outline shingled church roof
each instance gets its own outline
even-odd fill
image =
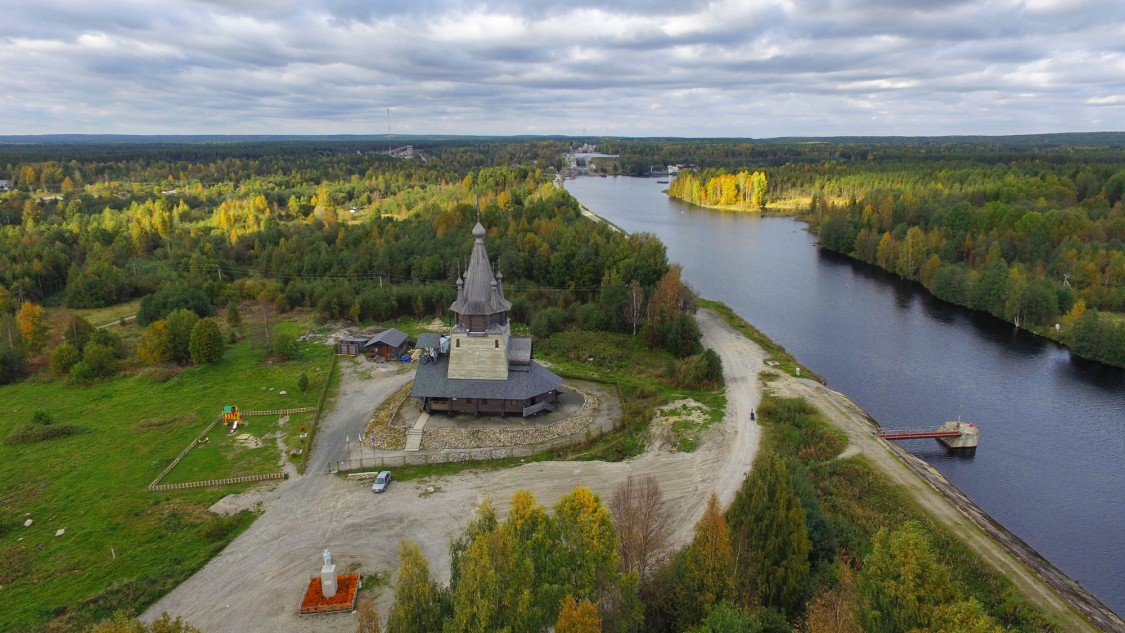
[[[457,299],[451,306],[451,310],[463,316],[482,316],[503,313],[510,310],[512,304],[503,297],[502,276],[498,274],[494,275],[484,243],[485,229],[479,220],[472,231],[474,243],[468,267],[462,279],[457,281],[458,293]]]

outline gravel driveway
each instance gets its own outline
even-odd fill
[[[656,474],[673,514],[676,541],[687,542],[712,490],[729,504],[749,469],[759,440],[759,428],[748,420],[750,408],[757,406],[760,395],[757,373],[763,366],[764,352],[708,311],[698,313],[706,345],[720,352],[728,382],[727,418],[706,432],[701,446],[693,453],[650,452],[625,462],[539,462],[500,471],[463,473],[444,478],[394,483],[386,494],[373,495],[366,484],[346,481],[326,473],[328,464],[347,455],[346,437],[356,438],[379,403],[412,377],[409,373],[379,372],[366,379],[350,362],[341,363],[342,383],[334,408],[323,418],[307,473],[266,489],[236,496],[216,505],[229,510],[261,504],[264,511],[251,527],[194,575],[150,608],[143,616],[149,621],[165,611],[183,617],[205,632],[238,631],[354,631],[356,623],[353,614],[298,618],[296,611],[308,578],[319,573],[322,550],[330,549],[339,571],[394,572],[399,541],[407,538],[420,544],[437,579],[447,581],[449,572],[448,543],[461,532],[482,500],[490,497],[503,517],[513,492],[529,489],[543,505],[551,505],[578,485],[587,486],[607,501],[614,488],[629,475]],[[377,601],[385,617],[392,597],[386,590]]]

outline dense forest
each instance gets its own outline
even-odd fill
[[[401,317],[445,317],[471,249],[470,229],[478,219],[488,229],[487,244],[513,305],[512,318],[537,337],[537,345],[587,357],[587,346],[628,339],[671,354],[656,389],[718,385],[723,374],[717,354],[702,349],[691,290],[654,235],[620,233],[607,224],[585,220],[573,198],[554,184],[568,140],[465,140],[419,142],[411,161],[387,156],[385,143],[359,140],[0,145],[0,178],[11,186],[0,198],[0,384],[30,376],[82,385],[141,367],[211,363],[222,360],[224,340],[216,315],[237,324],[240,305],[257,304],[281,312],[304,307],[322,320],[361,324]],[[452,573],[448,586],[435,583],[417,549],[404,544],[389,631],[765,631],[1052,630],[1042,616],[939,530],[856,460],[837,459],[844,441],[802,403],[770,399],[759,410],[770,441],[729,509],[712,502],[687,546],[677,550],[660,541],[659,491],[651,481],[635,481],[606,504],[580,488],[550,509],[520,495],[503,523],[485,505],[467,531],[451,544]],[[906,276],[919,279],[934,255],[930,283],[944,266],[964,266],[970,295],[981,279],[1005,278],[1003,306],[1017,281],[1029,296],[1050,295],[1039,313],[1020,303],[1012,314],[1031,322],[1086,306],[1073,328],[1079,331],[1097,310],[1122,310],[1120,282],[1087,283],[1121,264],[1121,169],[1109,147],[1072,151],[1077,161],[989,164],[989,156],[1030,156],[1022,144],[999,149],[976,162],[972,148],[888,143],[689,142],[619,141],[618,171],[658,158],[698,164],[701,176],[720,182],[712,195],[752,207],[784,197],[809,197],[808,213],[826,243],[851,252],[874,238],[874,261],[893,267],[922,240]],[[138,299],[138,335],[128,340],[75,316],[57,323],[49,315]],[[1064,246],[1095,267],[1062,280],[1047,258]],[[1026,242],[1006,243],[1029,213],[1040,214]],[[928,172],[928,150],[943,154],[947,171]],[[278,336],[278,354],[293,343]],[[878,489],[876,502],[857,495]]]
[[[1125,367],[1125,180],[1125,139],[1109,133],[1101,137],[1046,137],[939,142],[925,141],[814,144],[788,162],[774,165],[761,147],[747,155],[761,157],[761,162],[746,159],[736,168],[711,166],[706,157],[696,160],[701,169],[682,171],[671,186],[669,194],[705,206],[756,209],[742,203],[746,170],[764,169],[770,181],[765,203],[796,210],[818,232],[821,245],[918,282],[943,300],[980,310],[1066,343],[1077,355]],[[712,162],[730,164],[727,155]]]
[[[402,316],[442,317],[455,296],[455,278],[465,268],[472,243],[468,231],[478,218],[489,228],[489,249],[513,299],[513,316],[540,337],[573,325],[586,329],[641,334],[646,342],[686,357],[700,352],[698,328],[688,313],[691,295],[668,264],[663,244],[649,234],[626,236],[605,225],[584,221],[574,200],[538,164],[558,148],[549,143],[446,144],[424,149],[426,160],[403,161],[351,144],[251,144],[217,148],[208,145],[136,146],[136,157],[122,158],[118,147],[86,146],[24,149],[38,159],[58,153],[60,160],[14,161],[5,166],[15,188],[0,199],[9,222],[0,228],[0,313],[7,321],[1,377],[5,382],[17,379],[46,352],[64,355],[54,368],[60,375],[78,366],[81,377],[90,378],[89,361],[79,365],[74,352],[85,353],[85,337],[72,336],[75,349],[51,350],[66,337],[48,329],[40,307],[94,308],[144,296],[137,322],[149,328],[180,308],[202,318],[241,301],[267,302],[282,312],[299,307],[314,308],[322,320],[380,321]],[[175,319],[148,332],[134,351],[116,341],[102,341],[123,365],[188,359],[187,338],[195,323],[181,314],[179,354],[165,350],[163,328],[177,325]],[[112,374],[112,363],[100,358],[94,377]],[[90,324],[75,323],[71,331],[86,330]]]

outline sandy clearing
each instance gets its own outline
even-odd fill
[[[265,511],[252,526],[199,571],[143,614],[149,620],[164,611],[181,616],[202,630],[354,631],[355,617],[345,614],[301,619],[295,613],[308,578],[319,572],[321,550],[330,549],[340,571],[392,572],[399,543],[405,538],[418,542],[431,562],[434,576],[444,582],[449,574],[448,543],[461,532],[482,500],[491,499],[502,517],[507,511],[510,498],[518,490],[530,490],[544,505],[551,505],[578,485],[587,486],[606,500],[628,475],[657,475],[673,513],[674,539],[681,544],[689,538],[712,490],[725,505],[733,499],[752,463],[760,435],[758,425],[748,422],[750,408],[756,407],[760,394],[757,372],[763,367],[764,352],[708,311],[698,313],[705,344],[721,353],[728,382],[728,406],[726,420],[705,431],[701,446],[693,453],[650,452],[625,462],[538,462],[502,471],[462,473],[456,476],[393,484],[387,494],[373,495],[366,484],[344,481],[327,473],[327,465],[346,456],[345,437],[360,434],[375,407],[412,376],[408,373],[379,372],[366,380],[350,361],[341,362],[342,384],[333,410],[324,417],[306,475],[219,504],[224,510],[261,504]],[[385,615],[391,597],[386,590],[377,602]],[[438,490],[426,495],[428,485]]]

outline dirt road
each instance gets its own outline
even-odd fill
[[[325,472],[328,463],[346,457],[345,437],[356,437],[378,404],[411,377],[386,371],[364,379],[349,361],[341,364],[343,378],[334,409],[324,418],[306,475],[285,481],[272,489],[227,500],[220,507],[231,509],[261,502],[264,512],[252,526],[210,563],[145,612],[149,620],[166,611],[183,617],[205,632],[266,630],[279,631],[353,631],[354,616],[346,614],[299,619],[295,612],[309,577],[319,572],[322,550],[330,549],[339,571],[386,572],[395,570],[398,545],[405,538],[420,544],[440,582],[449,575],[448,543],[462,531],[480,502],[489,497],[503,517],[513,492],[529,489],[543,505],[551,505],[577,485],[585,485],[607,500],[616,485],[630,475],[656,474],[672,511],[677,542],[688,540],[712,490],[728,505],[751,466],[760,435],[758,427],[747,419],[761,396],[757,373],[763,366],[764,352],[710,312],[700,312],[699,319],[706,345],[720,352],[728,382],[727,419],[706,431],[701,446],[693,453],[650,452],[625,462],[540,462],[506,470],[392,484],[387,494],[373,495],[365,484],[344,481]],[[391,594],[386,590],[379,600],[380,611],[386,614]]]
[[[727,416],[705,433],[700,448],[689,454],[652,451],[625,462],[540,462],[506,470],[481,473],[474,472],[416,482],[395,482],[386,494],[373,495],[365,484],[347,482],[326,473],[328,463],[347,457],[345,438],[359,434],[376,406],[412,376],[386,371],[365,379],[350,362],[341,363],[343,378],[334,410],[324,418],[308,472],[269,489],[225,500],[216,505],[231,510],[261,502],[264,512],[252,527],[197,573],[147,611],[146,620],[166,611],[183,617],[204,631],[353,631],[355,616],[346,614],[300,619],[295,613],[308,577],[319,573],[322,550],[331,550],[339,571],[394,572],[399,542],[407,538],[420,544],[438,581],[447,581],[449,572],[448,542],[462,531],[482,499],[491,498],[502,517],[515,490],[530,490],[542,504],[551,505],[577,485],[585,485],[607,500],[615,487],[629,475],[656,474],[673,513],[674,537],[678,543],[687,542],[712,490],[728,505],[751,467],[761,430],[749,420],[749,409],[757,407],[761,394],[758,373],[763,368],[764,352],[709,311],[697,314],[706,344],[721,355],[727,380]],[[905,464],[903,459],[871,435],[867,415],[846,397],[812,381],[783,376],[769,383],[778,395],[804,396],[849,435],[847,454],[863,453],[896,484],[910,492],[934,518],[950,527],[1041,607],[1058,615],[1068,631],[1094,631],[1056,593]],[[384,590],[378,600],[381,613],[387,614],[392,592]]]

